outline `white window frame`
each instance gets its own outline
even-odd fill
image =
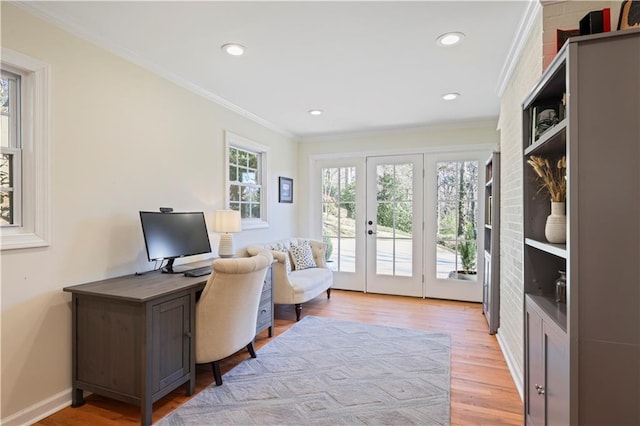
[[[20,163],[16,169],[21,168],[21,187],[22,201],[21,210],[21,225],[0,227],[0,249],[4,250],[48,246],[51,240],[50,193],[50,65],[6,48],[0,48],[1,68],[21,76],[21,158]]]
[[[224,180],[225,184],[225,208],[228,209],[230,205],[230,194],[229,165],[230,148],[237,148],[259,154],[260,190],[260,205],[261,219],[242,219],[242,226],[243,230],[265,228],[269,228],[267,207],[268,193],[267,184],[268,180],[267,175],[267,154],[268,148],[265,146],[231,132],[225,131],[225,165],[224,170],[225,176]]]

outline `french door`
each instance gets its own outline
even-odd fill
[[[322,224],[321,235],[329,245],[329,266],[334,272],[334,288],[387,294],[475,301],[482,301],[481,279],[484,265],[482,259],[483,233],[478,231],[478,219],[483,208],[483,186],[479,185],[478,165],[482,163],[486,151],[441,154],[437,153],[389,156],[367,156],[316,161],[316,176],[321,178],[316,187],[322,187],[322,195],[314,198],[322,202],[322,209],[311,209],[317,212],[322,211],[322,220],[312,214],[311,223]],[[474,274],[463,274],[463,270],[472,269]]]
[[[403,155],[401,156],[368,157],[366,163],[367,168],[365,229],[366,235],[366,288],[367,292],[423,297],[422,287],[422,248],[423,228],[422,224],[423,194],[423,155]]]
[[[482,291],[484,232],[478,232],[484,204],[484,185],[480,185],[479,167],[486,154],[482,153],[461,153],[433,154],[427,157],[425,167],[429,183],[425,192],[429,202],[425,217],[425,234],[429,236],[425,245],[425,297],[478,302],[482,300]]]

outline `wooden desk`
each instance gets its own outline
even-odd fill
[[[72,406],[77,407],[84,403],[83,390],[141,406],[141,425],[151,425],[153,403],[182,384],[186,384],[187,396],[195,392],[195,345],[194,341],[196,293],[204,288],[209,276],[186,277],[182,274],[165,274],[158,272],[152,272],[142,275],[131,275],[67,287],[62,290],[72,293],[72,388]],[[193,267],[204,265],[199,263]]]

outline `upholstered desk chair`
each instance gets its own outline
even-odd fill
[[[266,273],[273,260],[271,252],[263,251],[254,256],[245,258],[217,259],[213,261],[211,274],[199,300],[196,304],[196,352],[195,357],[198,364],[211,362],[216,385],[222,385],[219,361],[235,353],[246,346],[252,358],[256,357],[253,344],[256,333],[256,327],[259,303]]]

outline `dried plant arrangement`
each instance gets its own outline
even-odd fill
[[[538,192],[545,190],[549,196],[552,202],[564,202],[566,198],[566,169],[567,165],[566,156],[563,156],[556,160],[536,156],[532,156],[526,161],[533,169],[537,175],[537,180],[539,185]]]

